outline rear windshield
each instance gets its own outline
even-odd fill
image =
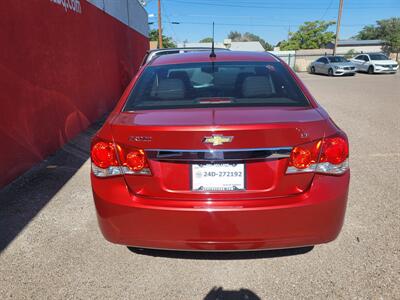
[[[295,106],[302,107],[309,106],[309,103],[289,73],[281,63],[277,62],[221,62],[217,63],[206,62],[200,63],[154,66],[147,66],[130,94],[124,110],[127,111],[159,109],[214,107],[261,106]]]

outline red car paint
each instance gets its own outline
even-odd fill
[[[327,147],[338,139],[347,146],[347,138],[312,97],[294,72],[283,62],[268,53],[222,52],[210,59],[207,53],[195,53],[161,56],[149,64],[155,66],[211,61],[219,62],[226,61],[277,62],[283,64],[309,102],[309,107],[210,107],[202,108],[123,111],[129,94],[146,66],[142,68],[127,89],[118,104],[94,139],[93,145],[99,142],[114,148],[116,152],[132,149],[142,149],[146,156],[143,163],[151,174],[142,175],[128,174],[101,178],[91,173],[93,192],[100,227],[105,238],[111,242],[136,247],[187,250],[248,250],[295,247],[325,243],[336,238],[342,226],[346,206],[350,175],[348,167],[339,174],[324,173],[323,169],[306,172],[295,168],[295,172],[289,175],[289,169],[296,165],[294,149],[316,148],[320,152],[315,159],[318,166],[322,163]],[[277,159],[245,160],[246,189],[238,191],[192,191],[190,183],[191,173],[190,163],[165,160],[150,156],[152,149],[164,150],[179,149],[182,156],[186,151],[234,151],[244,149],[273,149],[286,146],[292,149],[291,156]],[[204,137],[213,134],[234,137],[230,144],[216,145],[204,144]],[[122,154],[116,154],[115,164],[128,166],[129,162],[123,162]]]

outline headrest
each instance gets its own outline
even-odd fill
[[[155,87],[154,93],[152,96],[162,99],[168,100],[171,99],[183,99],[185,94],[184,85],[182,80],[180,79],[172,79],[168,78],[170,79],[163,79],[159,81],[158,86]]]
[[[242,93],[243,97],[248,98],[253,98],[260,97],[260,98],[269,96],[274,93],[273,92],[273,88],[271,84],[270,78],[267,76],[249,76],[245,78],[245,79],[242,86]]]
[[[189,79],[189,76],[187,72],[183,71],[172,71],[171,73],[170,71],[169,78],[173,79],[171,78],[185,79]]]

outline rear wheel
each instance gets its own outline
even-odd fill
[[[370,66],[368,69],[368,74],[373,74],[374,73],[374,69],[373,66]]]
[[[328,71],[328,76],[333,76],[333,69],[330,68]]]
[[[312,66],[310,72],[311,70],[311,74],[315,74],[315,68],[316,67]]]

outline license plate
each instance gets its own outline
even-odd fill
[[[244,164],[192,164],[192,191],[230,191],[245,190],[245,168]]]

